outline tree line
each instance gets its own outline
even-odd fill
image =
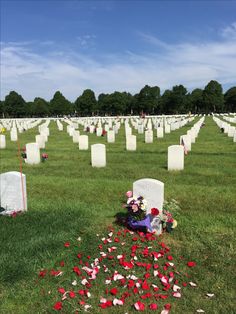
[[[69,115],[73,116],[118,115],[163,114],[176,114],[193,113],[232,112],[236,112],[236,87],[232,87],[224,93],[221,84],[216,81],[212,80],[203,89],[197,88],[190,92],[182,85],[176,85],[170,90],[165,90],[161,96],[159,86],[152,86],[145,85],[138,94],[132,95],[127,92],[120,92],[116,91],[110,94],[101,93],[96,99],[94,92],[90,89],[86,89],[73,103],[66,99],[60,91],[56,92],[51,100],[47,101],[41,97],[37,97],[31,102],[26,102],[23,97],[13,90],[0,103],[0,116],[5,117],[36,117],[59,116]]]

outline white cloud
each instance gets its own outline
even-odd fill
[[[221,31],[221,35],[226,38],[232,39],[236,39],[236,22],[235,22],[230,25],[226,27]]]
[[[152,52],[140,54],[130,51],[119,54],[107,55],[90,57],[80,51],[65,49],[59,46],[53,46],[52,42],[44,44],[43,54],[41,49],[37,52],[37,42],[29,43],[2,43],[1,56],[1,100],[12,90],[16,90],[27,100],[31,100],[38,96],[51,99],[55,91],[60,90],[69,100],[74,100],[87,88],[93,89],[97,95],[102,92],[125,91],[136,93],[146,84],[159,86],[163,90],[177,84],[184,84],[188,89],[202,87],[212,79],[217,80],[222,84],[236,85],[236,42],[233,37],[222,40],[211,42],[168,44],[149,34],[139,33],[141,40],[147,42],[152,45]],[[89,40],[92,38],[84,38]]]

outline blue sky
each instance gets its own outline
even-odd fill
[[[136,93],[146,84],[160,86],[162,92],[174,85],[183,84],[190,90],[194,88],[203,88],[211,79],[218,80],[225,90],[236,84],[236,1],[124,1],[83,1],[61,0],[53,1],[47,0],[10,1],[1,1],[1,100],[12,90],[16,90],[27,100],[32,100],[37,96],[43,97],[48,100],[52,98],[55,91],[60,90],[69,100],[74,100],[87,88],[93,89],[97,95],[102,92],[125,91]]]

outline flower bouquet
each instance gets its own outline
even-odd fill
[[[137,197],[133,195],[132,191],[128,191],[126,194],[127,198],[127,203],[125,206],[128,210],[128,223],[131,228],[135,229],[145,227],[150,232],[152,232],[151,222],[149,214],[148,216],[146,212],[147,208],[147,201],[141,196]]]
[[[169,233],[177,226],[177,221],[173,218],[173,214],[170,211],[170,209],[176,212],[176,215],[180,207],[179,208],[178,202],[172,199],[171,201],[165,201],[163,206],[163,210],[160,214],[160,211],[156,208],[152,208],[151,210],[151,214],[153,217],[152,224],[151,224],[154,229],[157,227],[155,226],[161,223],[162,225],[163,230],[164,230]]]
[[[25,147],[21,149],[22,153],[21,152],[21,157],[25,160],[27,158],[26,149]]]
[[[43,153],[41,158],[42,162],[45,162],[48,158],[48,154],[44,153]]]

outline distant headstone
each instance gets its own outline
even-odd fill
[[[6,147],[6,139],[5,135],[0,135],[0,149],[5,149]]]
[[[234,126],[229,126],[228,131],[228,137],[233,137],[236,129]]]
[[[104,130],[100,127],[99,126],[96,130],[96,134],[98,137],[102,136],[102,131]]]
[[[5,214],[10,214],[11,212],[18,211],[22,211],[27,210],[27,205],[26,182],[26,177],[23,173],[22,175],[22,179],[20,172],[11,171],[13,172],[8,172],[0,174],[0,206],[6,210],[2,213]]]
[[[183,170],[184,168],[184,147],[181,145],[173,145],[168,147],[168,170]]]
[[[126,127],[125,128],[125,132],[126,138],[131,135],[132,135],[132,129],[128,126]]]
[[[73,143],[79,143],[80,132],[78,131],[74,131],[73,133],[72,140],[73,138]]]
[[[35,136],[36,142],[39,146],[40,149],[44,149],[45,147],[45,141],[46,139],[44,135],[37,135]]]
[[[91,145],[91,159],[92,167],[105,167],[106,165],[106,146],[103,144],[93,144],[95,145]]]
[[[18,140],[17,129],[16,128],[12,128],[10,132],[10,135],[11,141],[17,141]]]
[[[145,143],[153,143],[153,131],[151,130],[146,130],[145,133]]]
[[[90,125],[90,128],[89,126],[90,133],[94,133],[95,129],[95,126],[94,125]]]
[[[126,150],[131,151],[136,151],[136,136],[134,135],[128,135],[126,138]]]
[[[171,132],[171,128],[169,124],[166,124],[165,127],[165,133],[167,134]]]
[[[88,136],[86,135],[83,135],[79,136],[79,149],[82,150],[88,150],[88,145],[89,147],[88,140]]]
[[[164,134],[163,127],[157,127],[157,138],[163,138],[164,136]]]
[[[180,136],[180,145],[181,145],[185,144],[184,145],[187,150],[187,151],[191,151],[191,136],[189,135],[182,135],[184,136]]]
[[[144,132],[144,128],[143,124],[138,124],[138,132],[139,134],[143,134]]]
[[[34,164],[39,164],[40,162],[40,152],[39,145],[36,143],[30,143],[26,144],[26,154],[27,158],[25,160],[26,163],[29,164],[33,165]]]
[[[115,141],[115,131],[113,130],[108,130],[107,133],[107,142],[110,143],[114,143]]]

